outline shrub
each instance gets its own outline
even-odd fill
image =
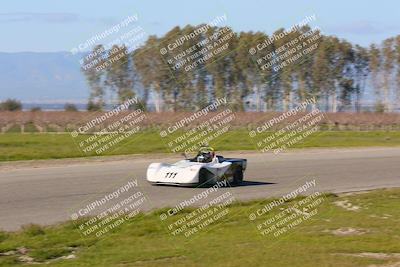
[[[22,106],[21,102],[15,99],[8,99],[0,103],[0,110],[3,111],[17,111],[22,110]]]
[[[36,236],[45,234],[44,228],[39,225],[33,224],[27,224],[29,225],[24,225],[22,228],[23,232],[27,234],[29,236]]]
[[[94,101],[89,100],[88,104],[87,105],[87,110],[90,111],[101,111],[103,107],[102,108],[102,104],[93,102]]]
[[[4,232],[5,231],[0,231],[0,243],[6,240],[8,237],[9,236],[8,233]]]
[[[41,110],[41,108],[39,107],[33,107],[29,110],[32,112],[42,111]]]
[[[77,107],[75,107],[77,106],[71,103],[66,103],[64,107],[64,110],[67,111],[71,111],[75,112],[78,111]]]
[[[375,104],[375,112],[380,113],[384,113],[386,108],[385,109],[385,105],[383,103],[379,102]]]

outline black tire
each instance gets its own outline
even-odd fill
[[[210,180],[213,174],[208,171],[207,169],[203,168],[201,168],[199,172],[199,180],[198,187],[206,187],[210,185]]]
[[[240,185],[243,181],[243,170],[241,166],[237,166],[235,169],[235,170],[233,174],[233,184],[236,185]]]

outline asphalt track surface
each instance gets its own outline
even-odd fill
[[[16,230],[25,224],[34,223],[46,225],[67,220],[78,210],[127,184],[129,180],[137,181],[138,186],[133,189],[142,192],[146,199],[140,209],[147,210],[163,207],[172,207],[203,192],[207,188],[191,188],[164,186],[152,186],[145,181],[146,168],[152,162],[173,162],[181,158],[162,155],[131,156],[96,159],[58,160],[12,163],[0,163],[0,230]],[[231,192],[237,201],[281,196],[290,192],[309,181],[316,180],[316,186],[312,190],[337,193],[368,190],[379,188],[400,187],[400,147],[396,148],[318,149],[299,150],[281,153],[277,155],[252,152],[233,152],[225,153],[225,157],[242,157],[248,159],[248,166],[245,176],[245,182],[242,186],[221,188],[218,193]],[[194,204],[201,205],[200,201]]]

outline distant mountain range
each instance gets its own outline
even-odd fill
[[[81,71],[79,60],[82,56],[82,54],[73,55],[68,52],[29,52],[7,53],[0,52],[0,100],[11,98],[15,98],[25,102],[32,103],[63,103],[68,102],[80,103],[86,102],[89,92],[85,79]]]

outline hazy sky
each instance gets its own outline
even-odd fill
[[[142,1],[122,0],[107,1],[99,0],[3,0],[1,4],[0,19],[0,30],[2,34],[0,45],[0,52],[33,51],[69,51],[74,47],[98,33],[102,32],[125,18],[137,14],[139,19],[137,23],[149,34],[162,35],[176,25],[197,24],[207,22],[218,16],[226,14],[227,18],[227,25],[238,31],[262,31],[269,34],[281,27],[288,27],[308,16],[315,14],[318,19],[312,24],[320,27],[324,33],[335,35],[361,45],[368,45],[374,42],[379,42],[388,37],[400,34],[400,1],[391,0],[371,1],[352,0],[318,1],[307,1],[295,0],[291,1],[221,0],[183,1],[174,0],[164,1],[146,0]]]

